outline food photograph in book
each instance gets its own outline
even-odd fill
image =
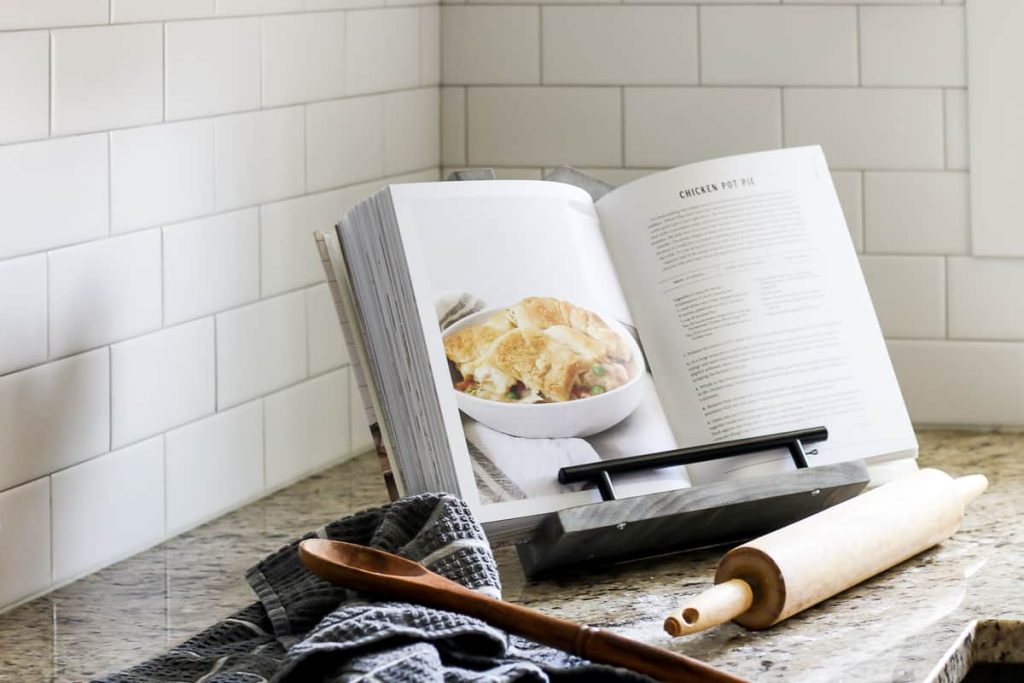
[[[440,199],[417,206],[415,230],[430,284],[416,283],[418,296],[430,296],[435,316],[449,378],[448,386],[438,387],[455,398],[476,489],[481,505],[536,501],[546,510],[566,506],[557,499],[570,494],[580,503],[580,485],[560,485],[556,474],[561,467],[676,448],[653,378],[590,204],[567,202],[564,197],[483,196],[460,199],[457,206]],[[616,486],[624,496],[688,486],[684,468],[625,476]]]

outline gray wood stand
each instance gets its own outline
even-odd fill
[[[834,465],[800,469],[782,474],[717,483],[662,493],[598,502],[553,513],[544,520],[532,539],[516,547],[526,575],[531,578],[585,563],[589,566],[724,544],[736,544],[789,524],[857,495],[866,487],[870,476],[862,460]]]

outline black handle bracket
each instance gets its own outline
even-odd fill
[[[559,483],[566,484],[584,482],[596,484],[603,500],[615,500],[616,496],[611,475],[648,469],[692,464],[716,460],[778,448],[787,448],[796,467],[802,469],[808,467],[805,445],[827,440],[829,431],[823,426],[694,447],[615,459],[561,468],[558,473]]]

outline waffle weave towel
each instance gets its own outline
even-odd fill
[[[469,616],[356,594],[323,581],[301,566],[297,551],[299,538],[248,570],[247,577],[259,600],[156,658],[100,680],[112,683],[256,683],[260,681],[374,683],[549,681],[648,681],[631,672],[594,664],[507,634]],[[379,548],[420,562],[441,575],[480,592],[500,597],[500,584],[495,561],[483,533],[464,502],[450,495],[422,494],[343,518],[305,536],[347,541]]]

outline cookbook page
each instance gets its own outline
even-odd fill
[[[916,455],[916,442],[821,148],[805,147],[738,156],[694,164],[646,177],[606,195],[595,205],[638,328],[647,340],[647,353],[669,421],[682,446],[709,443],[822,425],[829,429],[829,440],[814,446],[808,461],[814,465],[871,457]],[[695,484],[732,475],[759,474],[793,467],[787,456],[771,453],[694,466],[689,471]]]
[[[566,184],[536,181],[482,181],[392,185],[391,192],[449,437],[462,496],[476,508],[483,522],[535,515],[600,499],[596,491],[557,483],[557,470],[563,466],[675,448],[676,444],[644,359],[641,343],[607,251],[589,194]],[[618,493],[627,496],[688,486],[684,468],[672,468],[615,482]]]

